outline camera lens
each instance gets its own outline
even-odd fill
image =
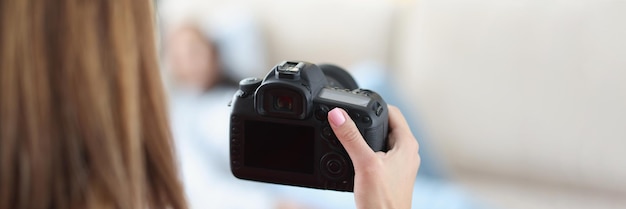
[[[292,111],[293,109],[293,98],[289,96],[276,96],[274,100],[274,107],[276,110],[283,111]]]

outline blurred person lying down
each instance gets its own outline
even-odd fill
[[[263,184],[238,180],[232,176],[229,169],[228,140],[228,125],[229,109],[226,105],[237,89],[237,83],[228,79],[220,65],[216,47],[196,26],[187,24],[175,28],[168,34],[165,52],[167,65],[167,75],[171,75],[170,97],[171,121],[174,138],[176,142],[182,170],[182,178],[191,208],[274,208],[279,198],[271,192],[270,188]],[[246,197],[246,201],[241,201],[239,197]]]

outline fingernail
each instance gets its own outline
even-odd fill
[[[328,115],[329,122],[333,124],[334,126],[338,126],[342,125],[345,121],[345,118],[343,114],[339,108],[335,108],[329,112]]]

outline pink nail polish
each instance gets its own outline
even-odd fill
[[[335,108],[329,112],[328,115],[329,122],[336,126],[340,126],[341,125],[345,122],[345,118],[343,114],[339,108]]]

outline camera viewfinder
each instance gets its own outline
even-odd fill
[[[279,111],[284,111],[291,112],[293,109],[293,98],[289,96],[275,96],[274,99],[274,108]]]
[[[306,100],[298,91],[289,89],[279,88],[274,88],[264,91],[262,101],[263,109],[264,114],[274,117],[291,118],[296,118],[301,119],[305,117],[306,103],[304,103]]]

